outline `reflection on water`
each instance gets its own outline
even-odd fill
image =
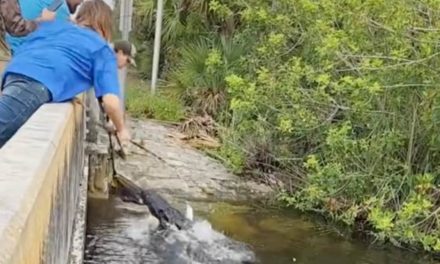
[[[439,263],[396,249],[379,249],[359,241],[351,241],[321,225],[311,222],[310,220],[293,213],[262,209],[255,210],[254,208],[244,206],[216,205],[216,209],[206,216],[217,229],[234,238],[251,244],[256,252],[262,263],[280,264],[289,263],[318,264],[318,263],[335,264],[423,264]]]
[[[158,224],[142,211],[135,213],[135,207],[130,211],[124,208],[119,207],[119,203],[114,200],[96,200],[90,199],[88,202],[88,216],[85,258],[84,263],[109,264],[130,263],[134,264],[149,263],[162,263],[156,260],[159,258],[153,252],[148,250],[147,246],[149,243],[149,235],[153,226]]]
[[[299,216],[294,214],[262,209],[255,210],[251,207],[220,204],[202,204],[196,205],[196,215],[207,218],[216,229],[237,240],[245,242],[251,245],[262,263],[280,264],[289,263],[316,264],[385,264],[389,263],[406,264],[440,264],[428,259],[395,249],[377,249],[357,241],[350,241],[325,228]],[[214,263],[206,257],[200,258],[200,254],[205,250],[215,253],[203,238],[206,233],[206,222],[192,231],[192,235],[198,236],[202,242],[191,246],[182,246],[190,236],[180,233],[161,235],[152,235],[158,221],[149,216],[142,207],[121,204],[116,200],[104,201],[90,200],[88,214],[88,230],[85,263],[196,263],[179,257],[184,253],[191,256],[199,252],[199,263]],[[215,263],[233,263],[229,261]],[[193,253],[187,253],[191,249]]]

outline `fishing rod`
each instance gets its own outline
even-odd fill
[[[140,143],[137,142],[133,140],[128,141],[135,146],[142,150],[148,154],[150,154],[158,160],[172,168],[177,175],[180,176],[176,166],[173,164],[171,164],[168,162],[163,158],[154,152],[148,149]],[[120,150],[118,151],[116,151],[121,158],[125,160],[126,156],[126,152],[124,150],[120,141],[119,137],[116,137],[119,147],[120,145]],[[99,125],[103,128],[108,131],[109,129],[105,126],[107,125]],[[108,118],[107,121],[108,123]]]

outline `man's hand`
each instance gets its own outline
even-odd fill
[[[110,120],[107,122],[106,123],[104,127],[106,130],[108,132],[112,134],[116,134],[116,130],[117,130],[112,121]]]
[[[103,107],[105,111],[112,123],[116,128],[116,134],[121,142],[122,146],[126,146],[130,143],[131,137],[129,132],[125,124],[124,124],[122,108],[121,109],[120,101],[118,97],[112,94],[108,94],[103,96]],[[106,129],[109,130],[108,125],[106,125]]]
[[[47,8],[44,8],[41,15],[37,20],[40,21],[50,21],[55,19],[56,15],[56,13],[48,10]]]
[[[131,135],[128,129],[124,127],[119,133],[111,120],[110,120],[105,124],[104,129],[105,127],[106,131],[112,134],[116,134],[121,142],[121,145],[122,143],[125,148],[127,146],[131,139]]]
[[[120,144],[121,150],[124,154],[124,158],[125,160],[125,155],[127,155],[127,153],[130,141],[131,141],[131,136],[129,131],[127,130],[129,129],[123,129],[122,131],[118,131],[116,135],[118,137]]]
[[[129,133],[128,129],[124,128],[123,130],[119,131],[117,131],[117,135],[119,139],[123,145],[128,145],[130,142],[131,138],[130,131]]]

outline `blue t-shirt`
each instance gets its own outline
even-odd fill
[[[52,95],[52,101],[61,102],[72,99],[77,95],[87,90],[93,86],[97,98],[107,94],[113,94],[120,97],[116,57],[113,50],[99,34],[90,29],[81,27],[65,21],[42,22],[38,29],[29,35],[27,39],[16,51],[15,55],[5,69],[3,82],[8,73],[21,74],[37,80],[47,87]]]
[[[27,20],[34,20],[38,18],[41,14],[44,8],[46,8],[52,4],[53,0],[18,0],[19,3],[22,17]],[[6,41],[13,52],[26,40],[27,36],[21,37],[14,37],[6,33]],[[67,21],[69,20],[70,14],[66,1],[63,1],[63,3],[56,12],[56,20],[60,20]]]

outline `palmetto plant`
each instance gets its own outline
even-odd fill
[[[165,2],[163,23],[162,38],[164,45],[171,44],[171,42],[175,41],[182,37],[187,38],[192,32],[197,33],[204,30],[204,21],[208,13],[208,6],[209,0],[199,1],[191,1],[185,0],[181,1],[171,0],[166,0]],[[135,2],[136,6],[136,15],[138,24],[136,28],[144,34],[144,37],[152,37],[154,31],[155,19],[155,1],[151,0],[138,0]]]
[[[162,37],[162,52],[164,59],[161,64],[162,72],[166,72],[166,86],[171,86],[182,90],[187,103],[193,107],[198,114],[208,114],[214,116],[226,105],[227,100],[225,78],[237,64],[244,52],[243,45],[233,40],[233,33],[236,22],[233,13],[227,6],[211,0],[198,0],[194,1],[186,0],[169,0],[165,2]],[[138,0],[136,3],[137,23],[138,32],[144,40],[153,38],[155,15],[155,1]]]
[[[183,89],[187,103],[191,105],[197,114],[207,114],[215,116],[227,105],[227,95],[225,79],[227,75],[236,70],[241,58],[245,51],[244,46],[224,37],[218,38],[203,38],[187,44],[180,49],[180,53],[181,59],[178,64],[168,75],[168,84],[173,87]]]

